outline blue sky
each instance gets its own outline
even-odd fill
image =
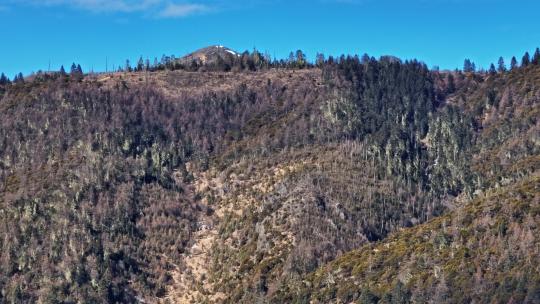
[[[0,49],[0,71],[11,77],[18,72],[28,73],[42,69],[47,71],[50,60],[52,70],[75,62],[80,63],[85,71],[92,68],[97,71],[105,70],[106,58],[110,66],[123,64],[127,58],[134,62],[141,56],[152,59],[163,54],[179,56],[206,45],[221,44],[240,51],[255,48],[279,57],[286,57],[291,50],[302,49],[312,59],[318,50],[327,55],[367,53],[376,56],[391,54],[404,58],[418,58],[430,66],[437,65],[444,69],[451,69],[462,66],[464,58],[470,58],[479,66],[486,67],[503,55],[508,62],[512,54],[521,57],[526,50],[530,52],[540,45],[540,0],[314,0],[308,1],[228,0],[0,0],[0,26],[2,30]]]

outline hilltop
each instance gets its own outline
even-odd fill
[[[220,45],[216,45],[203,48],[182,57],[178,60],[185,65],[190,64],[193,60],[201,64],[213,64],[220,60],[225,60],[232,56],[232,58],[240,56],[240,54],[233,50],[226,47]]]

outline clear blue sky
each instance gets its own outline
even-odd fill
[[[255,47],[278,57],[286,57],[291,50],[302,49],[312,59],[318,50],[327,55],[367,53],[374,56],[390,54],[405,58],[418,58],[430,66],[437,65],[444,69],[461,68],[464,58],[470,58],[479,66],[486,67],[503,55],[508,62],[512,54],[521,57],[526,50],[530,52],[540,45],[540,1],[536,0],[314,0],[308,1],[228,0],[0,0],[0,71],[11,77],[19,71],[26,74],[41,69],[47,71],[49,60],[53,69],[76,62],[81,64],[84,70],[104,70],[107,57],[110,69],[113,64],[123,64],[128,57],[133,63],[140,55],[152,59],[163,54],[179,56],[203,46],[221,44],[240,51]]]

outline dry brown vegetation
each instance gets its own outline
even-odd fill
[[[385,302],[432,301],[445,298],[450,302],[501,300],[535,302],[539,271],[532,264],[538,253],[524,244],[505,250],[505,246],[521,238],[538,245],[533,233],[538,221],[538,195],[540,69],[529,67],[495,75],[452,73],[456,81],[450,89],[448,74],[431,71],[419,62],[345,58],[324,63],[320,68],[298,69],[299,63],[289,67],[228,72],[146,71],[79,76],[39,75],[30,80],[0,86],[0,302],[135,302],[228,303],[381,301]],[[477,284],[478,290],[467,289],[467,284]]]

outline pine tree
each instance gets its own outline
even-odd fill
[[[364,53],[361,58],[361,63],[364,64],[365,64],[369,63],[371,58],[370,57],[367,53]]]
[[[497,73],[497,71],[494,64],[492,62],[489,69],[489,74],[491,74],[492,75]]]
[[[476,68],[475,64],[469,59],[465,59],[464,64],[463,71],[467,73],[470,73],[475,72]]]
[[[532,63],[532,64],[536,65],[540,65],[540,48],[536,48],[536,50],[533,56]]]
[[[143,71],[144,67],[144,61],[142,57],[141,55],[137,63],[136,71]]]
[[[521,66],[524,67],[528,66],[530,63],[530,56],[528,52],[526,52],[523,57],[522,60]]]
[[[516,58],[514,55],[511,60],[510,69],[510,70],[514,70],[518,67],[518,63]]]
[[[73,62],[70,70],[70,74],[72,75],[75,75],[77,72],[77,65],[74,63]]]
[[[82,80],[83,76],[83,74],[82,67],[78,64],[72,63],[70,70],[70,76],[74,79],[79,81]],[[62,75],[62,70],[61,73]],[[65,71],[64,72],[65,74]]]
[[[501,56],[498,61],[498,72],[501,73],[502,73],[506,72],[506,68],[504,60],[502,56]]]
[[[9,83],[9,79],[7,77],[4,73],[1,73],[0,78],[0,85],[4,85]]]
[[[22,73],[18,73],[14,78],[13,82],[16,83],[24,83],[24,78]]]
[[[295,63],[295,56],[293,52],[291,51],[289,55],[288,62],[289,67],[294,67]]]
[[[463,71],[465,72],[469,72],[470,68],[470,61],[469,59],[465,59],[464,62],[463,67]]]
[[[132,70],[129,59],[126,59],[125,67],[125,71],[127,72],[131,72]]]
[[[295,57],[296,59],[296,66],[299,68],[304,68],[306,65],[306,57],[302,50],[297,50],[296,53]]]
[[[167,65],[170,59],[169,57],[164,54],[163,54],[161,58],[161,59],[160,63],[165,66]]]

